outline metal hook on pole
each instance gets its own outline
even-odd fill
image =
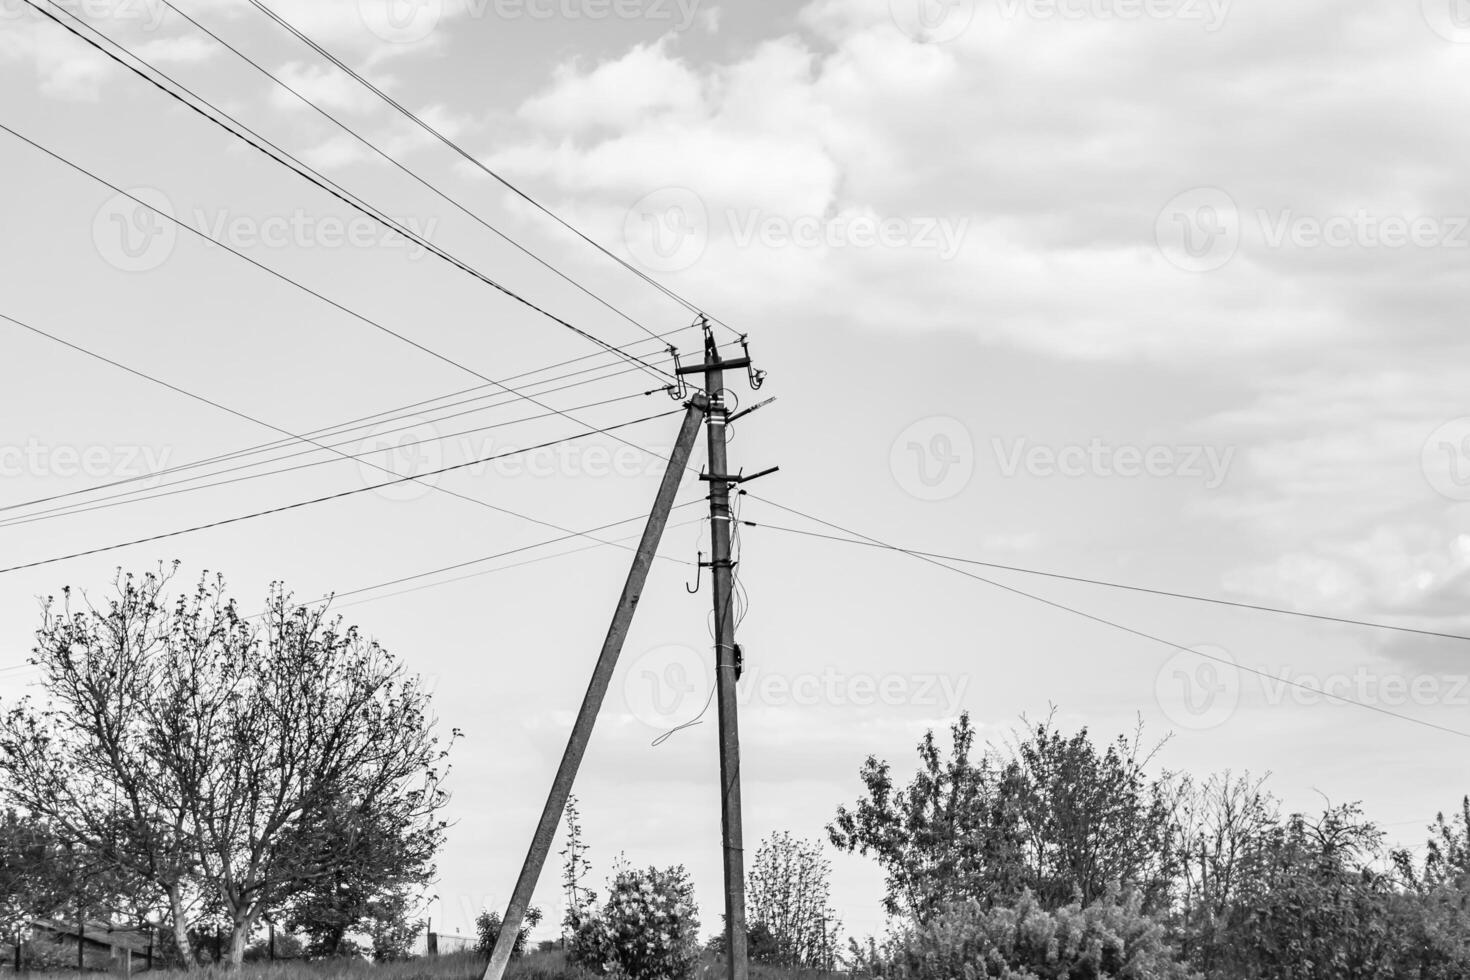
[[[699,550],[696,567],[696,579],[692,589],[686,582],[686,592],[690,594],[697,594],[700,588],[700,584],[702,579],[702,570],[705,566],[703,559],[703,552]]]

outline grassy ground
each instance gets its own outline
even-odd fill
[[[375,964],[366,961],[349,959],[291,962],[259,962],[243,964],[238,972],[232,973],[222,966],[208,965],[192,972],[180,970],[135,971],[136,980],[239,980],[479,980],[486,964],[476,953],[455,953],[432,958],[418,958],[397,963]],[[71,971],[28,975],[49,980],[105,980],[109,974],[91,972],[82,974]],[[513,970],[507,972],[507,980],[531,980],[531,978],[516,978]]]
[[[137,980],[312,980],[480,980],[487,962],[477,953],[461,952],[430,958],[424,957],[396,963],[378,964],[349,959],[305,962],[245,963],[236,974],[212,965],[193,972],[161,970],[136,974]],[[506,973],[505,980],[601,980],[596,974],[568,964],[560,951],[532,953],[512,962]],[[846,975],[794,970],[751,964],[751,980],[846,980]],[[706,955],[699,965],[695,980],[720,980],[724,975],[724,962]],[[109,975],[98,973],[79,974],[74,971],[29,975],[47,980],[103,980]]]

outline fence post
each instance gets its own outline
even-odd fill
[[[427,933],[426,948],[427,955],[432,957],[438,955],[438,934],[432,931]]]

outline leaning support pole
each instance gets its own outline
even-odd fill
[[[631,568],[526,857],[503,920],[484,980],[502,980],[538,879],[549,852],[613,673],[690,457],[708,405],[701,393],[691,400]]]

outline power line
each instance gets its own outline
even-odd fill
[[[167,87],[146,72],[125,61],[116,54],[36,4],[34,0],[24,0],[28,5],[64,29],[173,99],[367,217],[420,246],[479,281],[587,340],[644,366],[656,378],[660,374],[644,361],[626,353],[584,329],[556,315],[474,268],[381,212],[184,86],[164,72],[89,25],[54,0],[45,1],[78,23],[82,24],[155,74],[189,95],[193,102]]]
[[[299,100],[405,174],[539,264],[656,340],[661,337],[634,318],[539,256],[413,170],[305,95],[169,0],[161,0],[164,4],[192,25]]]
[[[1337,694],[1296,681],[1273,676],[1265,671],[1236,663],[1232,660],[1182,645],[1155,635],[997,581],[949,564],[927,555],[906,550],[853,530],[750,493],[752,498],[776,508],[868,542],[878,548],[899,553],[1002,590],[1179,651],[1193,654],[1207,660],[1342,703],[1459,737],[1470,738],[1470,733],[1399,713],[1383,707]]]
[[[910,555],[1070,582],[1165,597],[1326,622],[1447,639],[1470,641],[1470,636],[1341,617],[1164,590],[1023,567],[887,545],[876,541],[842,537],[806,530],[764,523],[751,526],[841,543],[894,551]]]
[[[242,419],[275,431],[292,439],[313,444],[324,449],[330,448],[265,421],[231,408],[206,397],[184,389],[85,348],[0,312],[0,318],[12,323],[30,332],[155,384]],[[534,518],[434,484],[423,484],[435,490],[497,512],[566,533],[568,529],[554,523]],[[608,432],[577,419],[571,419],[589,430],[587,434],[596,434]],[[388,467],[368,462],[369,466],[394,476],[399,475]],[[527,399],[562,416],[566,413],[553,409],[534,399]],[[340,449],[329,449],[339,455],[346,456]],[[419,475],[405,478],[418,481]]]
[[[700,308],[598,243],[505,178],[353,69],[259,0],[249,1],[269,18],[389,105],[406,118],[468,162],[589,245],[692,313],[708,317]],[[737,330],[715,317],[709,316],[711,320],[737,336],[743,336]]]
[[[314,605],[329,603],[341,609],[439,587],[485,575],[499,573],[571,556],[611,545],[621,544],[637,536],[619,538],[605,543],[593,539],[594,543],[578,548],[436,582],[432,582],[380,596],[373,596],[350,603],[338,604],[335,600],[366,593],[408,582],[466,568],[574,539],[600,533],[622,525],[647,518],[643,513],[622,520],[528,545],[379,583],[329,595],[303,604]],[[0,680],[37,668],[33,664],[16,664],[0,668]],[[706,519],[702,517],[672,525],[671,529],[701,523]],[[699,504],[701,499],[674,505],[673,511]],[[689,565],[687,561],[660,556],[680,564]],[[260,618],[260,614],[246,618]]]
[[[164,492],[129,491],[86,504],[76,504],[0,522],[0,527],[22,526],[62,517],[78,515],[134,503],[140,503],[192,492],[226,486],[348,460],[362,462],[364,458],[383,451],[379,448],[356,453],[342,454],[332,458],[315,460],[277,469],[186,487],[177,485],[252,468],[317,451],[310,449],[281,458],[246,464],[150,489],[160,489]],[[435,437],[429,440],[415,439],[399,444],[398,449],[467,436],[551,417],[555,413],[544,413],[540,415],[504,421]],[[573,407],[572,411],[601,407],[647,396],[644,392],[612,398]],[[358,440],[327,445],[322,448],[334,449]],[[162,490],[170,485],[176,489]]]
[[[283,438],[181,464],[74,490],[0,506],[1,513],[102,491],[116,487],[162,477],[268,452],[295,444],[302,440]],[[494,386],[479,385],[339,422],[301,434],[303,439],[332,437],[409,417],[411,410]],[[585,360],[605,356],[600,351],[501,379],[503,384]],[[621,376],[637,368],[623,368],[615,372],[561,387],[534,392],[540,396]],[[599,366],[532,382],[528,386],[538,386],[604,370],[608,365]],[[481,395],[473,398],[434,407],[433,411],[473,403],[497,395]],[[492,403],[473,410],[478,411],[502,407],[512,400]],[[301,453],[278,457],[268,462],[275,462],[313,451],[305,450]],[[453,416],[446,416],[432,421],[442,421]]]
[[[206,241],[219,246],[237,257],[357,320],[433,357],[547,410],[557,411],[545,403],[510,386],[497,381],[387,327],[366,315],[353,310],[315,290],[173,216],[160,211],[128,192],[0,122],[0,129],[68,167],[88,177],[168,221]],[[613,437],[619,442],[655,458],[659,455],[626,439]],[[594,425],[562,412],[557,412],[567,419],[592,431],[598,431]]]
[[[334,605],[336,600],[463,569],[592,534],[603,533],[612,528],[646,518],[646,513],[631,517],[582,532],[545,540],[521,547],[359,588],[315,600],[313,604],[331,601]],[[628,541],[639,536],[617,538],[605,544],[598,542],[579,548],[518,563],[512,565],[423,585],[410,589],[360,601],[372,601],[453,583],[493,572],[505,571]],[[675,505],[674,511],[701,503],[701,499]],[[703,517],[671,526],[676,528],[698,523]],[[688,566],[688,561],[666,558]]]
[[[521,449],[468,461],[416,475],[401,477],[397,479],[208,523],[70,554],[0,569],[0,574],[29,569],[64,561],[229,525],[256,518],[290,511],[325,502],[337,500],[399,484],[455,471],[509,457],[589,437],[597,433],[584,432]],[[625,428],[678,414],[678,409],[607,427],[607,431]]]
[[[337,457],[189,487],[182,485],[315,454],[322,449],[331,450],[361,442],[365,437],[358,436],[328,445],[311,444],[308,448],[230,467],[106,496],[90,501],[81,501],[0,520],[0,527],[10,527],[170,496],[323,465],[345,459],[360,460],[374,451],[347,454],[337,453]],[[282,439],[251,449],[215,456],[29,502],[0,507],[0,513],[37,503],[90,494],[119,485],[154,479],[252,456],[294,444],[292,440]],[[378,425],[413,418],[408,424],[372,432],[373,439],[501,407],[506,403],[502,402],[435,417],[401,416],[380,421]],[[520,423],[541,420],[557,413],[549,412],[432,437],[432,441],[461,437]],[[608,374],[536,392],[540,397],[608,380],[633,372],[637,368],[623,367]],[[645,391],[596,401],[564,410],[575,412],[648,396],[655,391]],[[302,441],[323,438],[323,433],[338,435],[367,426],[351,426],[345,422],[303,434]],[[535,383],[542,384],[587,373],[583,371]],[[439,407],[448,408],[481,400],[476,398]],[[165,493],[151,493],[168,487],[181,487]],[[418,445],[426,440],[413,439],[406,445]],[[377,413],[373,418],[390,413]]]

